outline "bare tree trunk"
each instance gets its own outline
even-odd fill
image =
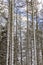
[[[14,60],[14,0],[9,0],[9,11],[8,24],[8,34],[7,38],[8,36],[7,41],[7,56],[6,65],[13,65],[14,63],[13,64]],[[10,50],[9,48],[10,46]]]
[[[12,65],[14,65],[14,6],[15,0],[12,0]]]
[[[35,57],[34,64],[37,65],[37,58],[36,47],[36,40],[35,33],[35,29],[34,30],[34,53]],[[33,27],[35,28],[35,26]],[[34,25],[35,25],[35,24],[34,23]]]
[[[17,7],[16,10],[16,42],[15,46],[16,44],[15,49],[15,65],[17,65],[17,43],[18,45],[17,40]]]
[[[38,32],[38,24],[37,17],[37,13],[38,11],[36,9],[36,45],[37,49],[36,47],[37,51],[37,65],[39,65],[38,60],[38,44],[39,46],[38,41],[38,34],[37,36]]]
[[[2,15],[1,17],[1,11],[2,7],[0,6],[0,39],[1,37],[1,21],[2,23],[1,19]],[[0,5],[1,5],[2,2],[0,0]],[[1,42],[1,38],[0,40]]]
[[[21,65],[23,65],[22,60],[22,37],[21,33],[22,35],[21,28],[21,12],[19,12],[19,14],[20,18],[19,16],[20,21],[19,19],[20,27],[20,54],[21,52],[20,56],[21,60],[20,58]]]
[[[6,61],[6,65],[8,65],[9,61],[9,48],[10,36],[10,22],[8,22],[7,27],[8,31],[7,32],[7,56]]]
[[[28,0],[26,0],[26,5],[27,3],[26,7],[27,5],[27,39],[26,50],[26,65],[28,65]]]
[[[42,65],[43,65],[43,30],[42,32]]]
[[[1,40],[1,24],[0,26],[0,42]]]
[[[1,23],[0,25],[0,65],[1,65],[2,62],[1,57]]]
[[[35,28],[36,26],[34,20],[34,4],[33,0],[31,0],[32,4],[32,18],[33,28],[34,40],[34,65],[37,65],[37,58],[36,47],[36,39],[35,34],[36,36]]]

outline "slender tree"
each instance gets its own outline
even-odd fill
[[[7,38],[8,36],[7,41],[8,41],[7,44],[7,60],[6,64],[8,65],[8,61],[9,62],[9,65],[13,65],[14,63],[13,64],[14,60],[14,0],[9,0],[9,9],[8,7],[9,12],[8,23],[8,34]],[[10,46],[10,50],[9,48]],[[8,60],[8,59],[9,59],[10,60]]]

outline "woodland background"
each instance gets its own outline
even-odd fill
[[[0,65],[43,65],[43,0],[0,0]]]

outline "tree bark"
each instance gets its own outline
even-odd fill
[[[8,36],[7,41],[7,56],[6,65],[13,65],[14,63],[13,64],[14,60],[14,0],[9,0],[9,10],[8,8],[9,12],[8,23],[8,34],[7,38]],[[10,48],[9,49],[9,47],[10,47]]]

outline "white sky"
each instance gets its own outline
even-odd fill
[[[40,1],[43,5],[43,0],[38,0],[40,4]]]
[[[40,2],[41,2],[41,0],[37,0]]]
[[[38,0],[40,4],[41,5],[38,5],[39,12],[41,10],[43,2],[43,0]]]
[[[3,0],[6,2],[7,2],[7,0]]]
[[[43,1],[43,0],[38,0],[39,2]],[[3,0],[6,1],[8,0]]]

